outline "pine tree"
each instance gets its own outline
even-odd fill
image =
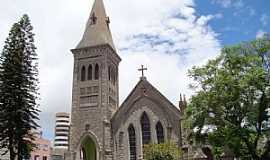
[[[6,148],[9,152],[10,156],[10,160],[14,160],[16,159],[20,160],[24,158],[24,156],[29,156],[31,149],[34,145],[32,142],[34,136],[31,131],[36,129],[40,126],[36,123],[39,113],[37,100],[39,95],[38,92],[38,60],[36,52],[35,53],[36,48],[34,44],[34,35],[32,32],[33,28],[30,23],[29,17],[27,15],[23,15],[19,22],[13,25],[7,38],[0,58],[0,148]]]

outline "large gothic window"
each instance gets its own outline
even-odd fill
[[[99,78],[99,65],[97,63],[95,66],[95,80],[98,80]]]
[[[162,122],[158,122],[156,125],[156,131],[157,139],[158,143],[163,143],[164,141],[164,132],[163,127],[161,123]]]
[[[92,73],[93,71],[91,63],[88,68],[88,80],[92,80]]]
[[[130,160],[136,160],[136,136],[134,126],[131,124],[128,129],[129,140],[130,156]]]
[[[86,70],[84,65],[81,69],[81,81],[85,81],[86,74]]]
[[[143,145],[145,144],[149,144],[151,140],[151,131],[150,122],[148,117],[146,113],[144,112],[141,118],[141,123],[142,135],[142,139]]]

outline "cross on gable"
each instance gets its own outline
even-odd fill
[[[91,20],[91,25],[92,25],[96,24],[97,18],[95,14],[96,13],[93,13],[90,18]]]
[[[144,71],[148,70],[146,69],[148,68],[144,68],[144,65],[141,65],[141,68],[137,70],[142,72],[142,77],[144,77]]]

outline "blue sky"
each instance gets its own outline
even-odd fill
[[[246,41],[251,40],[255,38],[257,33],[261,31],[270,33],[270,0],[195,0],[196,5],[195,7],[199,15],[216,14],[220,14],[221,18],[210,21],[209,24],[213,29],[213,30],[219,34],[217,38],[221,40],[222,45],[230,45],[238,43],[242,41]]]
[[[179,93],[186,94],[188,98],[195,93],[188,86],[192,81],[187,75],[187,71],[194,66],[205,64],[208,60],[217,56],[224,45],[231,45],[254,39],[261,36],[266,32],[270,32],[270,0],[104,0],[107,13],[111,21],[110,27],[112,32],[115,45],[118,53],[122,59],[119,67],[120,93],[120,104],[124,100],[139,80],[140,74],[137,70],[143,63],[148,69],[146,73],[147,79],[167,97],[176,107],[179,100]],[[92,6],[93,0],[16,0],[1,1],[0,10],[0,47],[2,48],[4,41],[8,34],[10,28],[25,12],[29,15],[34,28],[37,50],[39,56],[41,105],[40,123],[45,137],[52,139],[54,134],[54,117],[56,112],[71,112],[71,106],[72,76],[73,66],[73,57],[69,50],[76,46],[82,37],[89,14]]]

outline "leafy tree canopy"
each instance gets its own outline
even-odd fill
[[[212,151],[216,157],[220,156],[229,148],[233,155],[245,159],[269,159],[270,151],[270,72],[270,37],[266,36],[260,39],[230,47],[223,48],[220,55],[215,59],[210,61],[205,65],[201,67],[194,67],[189,72],[189,76],[193,78],[194,82],[191,86],[196,91],[196,95],[192,97],[187,109],[186,114],[187,122],[190,126],[192,133],[190,136],[197,144],[210,144],[212,147]]]
[[[180,151],[176,144],[168,142],[164,143],[158,144],[150,144],[145,146],[144,149],[144,159],[147,160],[178,160],[180,156]]]

